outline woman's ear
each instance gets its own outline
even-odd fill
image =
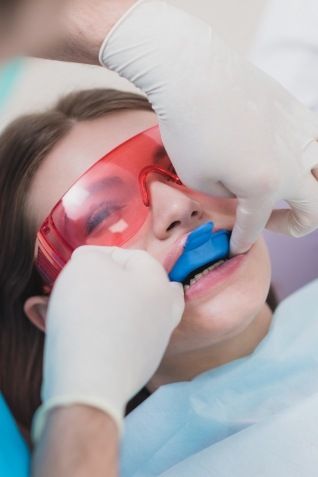
[[[24,305],[24,311],[27,316],[32,323],[38,328],[45,333],[48,302],[49,298],[45,296],[34,296],[27,299]]]

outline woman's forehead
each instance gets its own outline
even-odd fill
[[[120,144],[142,131],[157,124],[155,113],[148,111],[118,111],[98,119],[76,123],[69,132],[50,152],[46,157],[34,177],[29,195],[29,208],[32,212],[32,220],[39,226],[56,203],[76,180],[88,169],[103,156]]]

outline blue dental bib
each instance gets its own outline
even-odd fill
[[[182,282],[192,271],[210,263],[229,257],[230,245],[230,232],[224,229],[213,232],[214,224],[213,222],[208,222],[200,226],[191,232],[187,238],[182,255],[178,259],[169,274],[170,281]]]

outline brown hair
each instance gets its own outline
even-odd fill
[[[109,89],[95,89],[72,93],[59,101],[56,106],[43,113],[33,114],[21,117],[10,124],[0,137],[0,319],[0,389],[19,424],[26,429],[30,429],[32,417],[40,402],[40,390],[42,375],[43,335],[26,317],[23,308],[25,300],[30,296],[42,294],[41,280],[33,265],[33,253],[36,234],[35,228],[27,218],[26,201],[31,182],[38,168],[50,150],[70,131],[75,122],[96,119],[118,110],[152,110],[150,103],[141,95]]]

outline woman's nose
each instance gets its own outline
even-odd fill
[[[160,181],[155,180],[148,185],[151,198],[151,203],[153,226],[153,230],[156,237],[161,240],[166,239],[181,229],[187,232],[198,226],[201,222],[203,213],[200,203],[194,200],[184,192],[176,187]]]

